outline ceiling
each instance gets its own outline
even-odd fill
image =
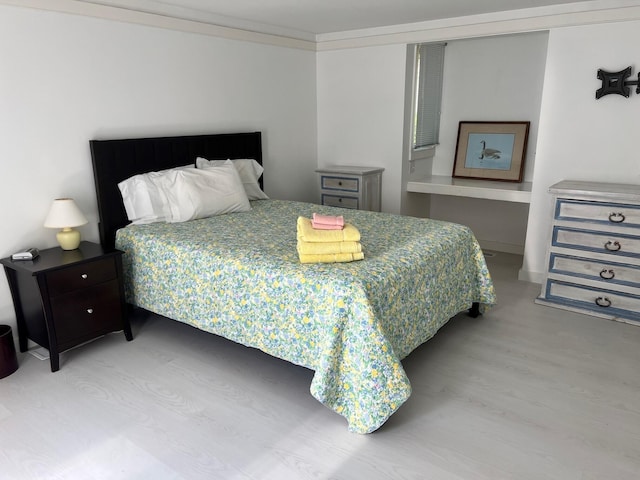
[[[561,0],[81,0],[85,2],[124,8],[131,10],[203,22],[212,24],[304,39],[308,39],[316,35],[445,19],[450,18],[541,7],[549,8],[562,5],[593,3],[602,3],[587,1],[580,2]]]

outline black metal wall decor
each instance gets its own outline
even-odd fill
[[[618,72],[608,72],[599,68],[596,77],[602,81],[602,87],[597,90],[595,95],[596,99],[600,99],[603,96],[610,94],[618,94],[628,98],[630,94],[629,86],[636,85],[636,93],[640,95],[640,73],[638,73],[638,80],[626,80],[631,74],[632,67],[630,66],[623,70]]]

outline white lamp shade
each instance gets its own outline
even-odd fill
[[[54,200],[49,211],[44,223],[44,226],[48,228],[69,228],[83,225],[88,223],[87,219],[80,210],[72,198],[60,198]]]

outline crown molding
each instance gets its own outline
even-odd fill
[[[102,19],[199,34],[229,39],[298,49],[315,51],[316,43],[312,41],[236,28],[228,27],[152,13],[136,11],[118,7],[97,4],[73,0],[0,0],[0,5],[6,5],[24,8],[29,8],[90,17]]]
[[[548,13],[552,8],[539,8],[489,14],[379,28],[319,35],[316,36],[317,50],[322,51],[397,44],[405,44],[462,39],[549,30],[548,29],[640,20],[640,6],[638,1],[636,5],[611,8],[587,9],[554,13]],[[600,5],[604,2],[584,2],[589,5]],[[575,7],[579,4],[569,4]]]
[[[0,0],[0,5],[4,5],[50,11],[96,18],[236,40],[311,51],[326,51],[353,48],[452,40],[539,31],[566,27],[640,20],[640,0],[598,0],[560,5],[552,7],[541,7],[432,21],[315,35],[315,41],[281,34],[263,33],[249,29],[225,26],[187,19],[76,0]]]

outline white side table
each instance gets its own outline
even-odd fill
[[[315,170],[319,174],[320,188],[320,203],[324,205],[362,210],[381,211],[381,176],[385,168],[360,166],[331,166]]]

